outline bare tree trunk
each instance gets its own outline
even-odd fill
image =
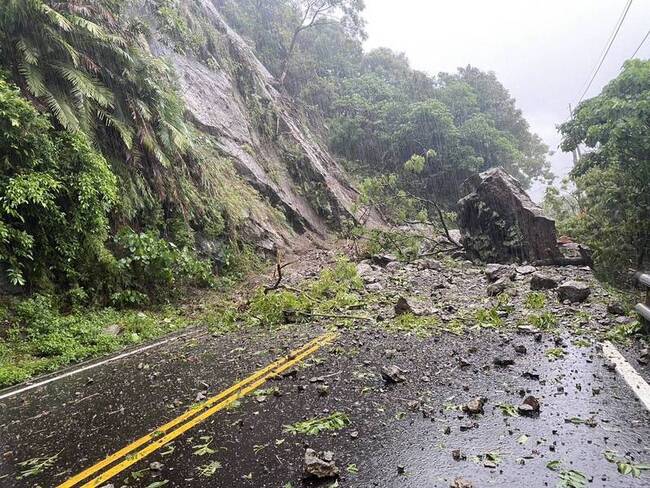
[[[290,45],[286,55],[283,61],[282,68],[281,77],[280,75],[279,83],[280,87],[283,87],[287,74],[289,66],[290,61],[293,54],[298,37],[302,29],[302,26],[294,31]]]

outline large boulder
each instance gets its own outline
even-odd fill
[[[501,168],[495,168],[468,178],[463,185],[466,196],[459,201],[458,223],[462,234],[462,242],[467,253],[472,257],[488,262],[499,262],[553,260],[559,256],[556,231],[554,221],[544,215],[540,207],[531,200],[518,182]]]

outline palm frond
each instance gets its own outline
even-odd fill
[[[42,96],[42,98],[59,123],[67,130],[78,130],[79,126],[79,121],[69,103],[65,100],[63,96],[58,93],[56,97],[53,93],[46,91]]]
[[[45,85],[41,70],[36,65],[25,63],[20,63],[18,68],[20,73],[24,79],[30,93],[36,97],[43,97],[48,91]]]
[[[134,130],[130,126],[104,110],[97,110],[97,117],[107,126],[116,130],[125,146],[129,150],[131,150],[133,146]]]
[[[35,8],[37,10],[43,14],[56,26],[60,29],[66,32],[70,32],[72,30],[72,26],[66,17],[55,10],[40,0],[28,0]]]
[[[21,55],[24,63],[33,65],[37,65],[39,60],[39,53],[37,49],[32,45],[24,38],[20,38],[16,43],[16,47],[18,51]]]
[[[58,63],[54,65],[57,71],[70,83],[72,94],[77,98],[81,99],[85,97],[92,99],[104,108],[111,107],[114,100],[113,93],[105,87],[97,80],[90,77],[83,72],[77,69]]]

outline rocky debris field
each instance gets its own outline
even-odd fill
[[[647,343],[627,337],[635,325],[618,301],[596,282],[588,268],[476,265],[468,261],[423,259],[407,265],[386,254],[356,264],[362,285],[353,304],[331,316],[291,323],[269,330],[253,329],[214,337],[204,332],[0,402],[0,486],[53,486],[169,420],[327,329],[337,328],[341,335],[331,344],[236,404],[204,421],[173,442],[112,479],[106,487],[211,486],[295,488],[303,486],[346,487],[484,487],[488,486],[639,487],[650,485],[650,415],[602,355],[599,342],[608,339],[629,345],[620,347],[637,370],[647,375]],[[288,267],[283,285],[294,289],[318,275],[314,266],[330,258],[329,254]]]

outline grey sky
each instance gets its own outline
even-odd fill
[[[443,71],[455,71],[456,67],[471,64],[485,70],[493,71],[515,98],[534,131],[540,135],[552,150],[556,150],[560,139],[554,126],[568,117],[568,104],[577,102],[625,5],[627,0],[450,0],[444,1],[422,0],[365,0],[368,37],[366,48],[384,46],[407,54],[414,68],[433,74]],[[650,28],[650,0],[634,0],[626,19],[608,56],[587,96],[596,95],[607,82],[618,74],[623,61],[630,57]],[[571,165],[571,156],[559,151],[551,158],[554,174],[565,176]],[[650,38],[636,57],[650,58]],[[535,199],[542,198],[543,189],[538,186],[532,192]]]

